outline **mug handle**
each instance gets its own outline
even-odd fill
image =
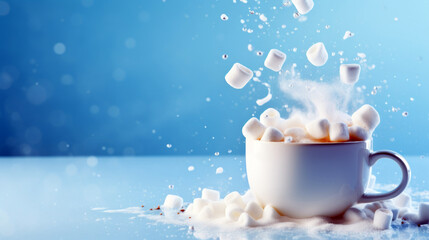
[[[411,171],[409,166],[406,160],[402,156],[397,153],[390,151],[377,151],[379,152],[370,153],[368,160],[370,167],[374,165],[379,159],[384,158],[388,158],[394,160],[398,164],[401,169],[402,173],[402,179],[400,184],[394,189],[388,192],[384,193],[378,193],[374,194],[368,193],[364,193],[357,203],[365,203],[390,199],[395,197],[402,193],[407,186],[410,180],[411,176]]]

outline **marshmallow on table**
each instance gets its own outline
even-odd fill
[[[237,205],[244,209],[246,205],[243,200],[241,196],[238,192],[234,191],[236,192],[232,192],[225,196],[224,200],[227,206],[228,205]]]
[[[191,204],[193,203],[189,204],[185,211],[185,213],[190,214],[194,213],[193,212],[193,204]]]
[[[330,141],[339,142],[348,141],[349,139],[349,134],[347,125],[344,123],[334,123],[329,126],[329,135]]]
[[[202,199],[206,199],[212,201],[218,201],[220,199],[220,195],[219,191],[214,190],[205,188],[202,191]]]
[[[409,209],[407,208],[400,208],[397,216],[398,218],[402,218],[404,215],[408,213]]]
[[[292,2],[296,8],[299,13],[301,14],[305,14],[309,12],[313,8],[314,4],[313,0],[292,0]]]
[[[248,213],[244,212],[239,216],[238,221],[238,222],[241,226],[246,227],[254,227],[258,225],[256,221],[251,216],[250,217]]]
[[[256,140],[261,138],[265,130],[265,126],[256,118],[252,117],[254,118],[249,119],[243,127],[242,129],[242,133],[246,138]]]
[[[348,128],[348,130],[350,135],[350,139],[352,140],[359,141],[364,141],[368,139],[369,138],[369,134],[368,131],[361,127],[357,126],[352,126]]]
[[[244,87],[253,76],[253,72],[248,68],[244,66],[239,63],[235,63],[228,73],[226,74],[225,79],[227,83],[231,86],[236,89],[240,89]]]
[[[405,213],[402,217],[402,219],[408,222],[415,224],[423,224],[426,222],[422,221],[422,220],[418,214],[414,213],[406,212],[408,213]]]
[[[374,212],[367,208],[363,208],[362,210],[368,218],[373,219],[374,217]]]
[[[257,203],[253,201],[247,204],[244,210],[247,213],[254,219],[258,219],[262,217],[263,215],[263,210],[258,203]]]
[[[428,223],[429,223],[429,202],[423,202],[425,203],[420,203],[419,208],[419,217],[423,222]]]
[[[381,208],[376,211],[375,212],[374,216],[373,223],[374,228],[382,230],[389,229],[391,225],[393,213],[388,209],[384,208]]]
[[[284,137],[283,133],[279,130],[276,128],[272,127],[268,127],[265,131],[261,139],[261,141],[274,142],[279,142],[283,141]]]
[[[277,219],[281,216],[280,215],[272,206],[273,205],[266,205],[263,211],[263,217],[264,219],[273,220]]]
[[[411,198],[408,194],[404,193],[401,193],[400,195],[392,199],[395,206],[400,207],[398,208],[410,207],[411,205]]]
[[[214,218],[214,213],[212,208],[211,208],[207,205],[203,207],[202,210],[198,213],[197,217],[201,219],[210,219]]]
[[[233,221],[237,221],[240,216],[244,211],[239,205],[236,204],[226,205],[225,212],[226,218]]]
[[[361,127],[367,130],[367,131],[371,132],[377,127],[380,122],[380,118],[378,112],[371,106],[367,104],[365,104],[360,108],[352,114],[352,118],[353,124]]]
[[[306,137],[307,135],[306,131],[303,128],[299,127],[295,127],[293,128],[288,128],[285,130],[284,131],[284,136],[288,136],[292,137],[292,142],[298,142],[302,139]]]
[[[350,208],[344,213],[343,217],[346,222],[351,223],[360,222],[361,220],[366,219],[366,217],[365,213],[361,210],[357,208],[352,208],[354,207]]]
[[[329,121],[326,119],[318,119],[320,120],[315,120],[307,124],[306,127],[307,132],[312,138],[317,139],[323,139],[328,137],[329,133]]]
[[[328,58],[328,54],[326,49],[323,43],[322,42],[318,42],[310,47],[307,51],[306,54],[307,58],[311,64],[318,67],[322,66],[327,62]]]
[[[181,208],[183,204],[183,200],[180,196],[168,194],[165,199],[163,207],[164,206],[166,208],[173,209],[177,209]]]
[[[209,204],[210,201],[206,199],[196,198],[195,198],[193,202],[193,212],[198,214],[205,206]]]
[[[360,73],[360,69],[361,69],[359,64],[343,64],[341,65],[340,66],[340,79],[343,83],[352,85],[356,83],[358,81]]]
[[[267,108],[260,116],[260,121],[264,126],[269,127],[277,127],[279,119],[280,119],[280,113],[276,110],[273,108]]]
[[[271,49],[267,56],[266,60],[265,58],[264,66],[272,70],[277,72],[280,71],[286,59],[286,54],[276,49]]]
[[[387,208],[391,210],[393,215],[392,217],[392,221],[396,220],[398,216],[399,210],[400,209],[396,207],[391,203],[387,203],[385,204]]]
[[[217,201],[209,203],[208,208],[209,206],[212,210],[214,218],[223,217],[225,216],[225,213],[226,205],[224,201]]]

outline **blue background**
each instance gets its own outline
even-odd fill
[[[239,62],[254,70],[262,67],[267,52],[272,48],[278,48],[288,55],[285,67],[297,62],[298,69],[305,78],[317,80],[322,76],[325,82],[337,77],[341,57],[346,58],[345,62],[359,62],[354,59],[359,52],[365,53],[369,66],[375,64],[375,69],[362,71],[358,86],[366,85],[365,102],[374,105],[380,113],[382,121],[375,133],[375,149],[391,149],[409,155],[426,155],[429,150],[429,75],[428,70],[429,2],[421,0],[410,3],[398,1],[316,1],[314,8],[303,22],[293,18],[294,7],[282,7],[282,1],[263,1],[259,4],[252,0],[247,3],[229,1],[160,1],[108,1],[0,0],[0,155],[178,155],[244,154],[241,126],[254,114],[258,115],[268,107],[276,107],[286,117],[286,112],[282,105],[292,103],[279,91],[276,74],[268,69],[262,72],[261,80],[269,82],[273,89],[273,100],[260,108],[254,101],[266,95],[266,88],[253,80],[243,90],[235,90],[225,83],[224,76],[234,62]],[[319,41],[325,42],[328,52],[336,52],[322,68],[309,65],[304,54],[310,45]],[[249,8],[268,17],[269,27],[255,15],[249,14]],[[247,27],[253,29],[253,34],[242,31],[241,19],[248,20]],[[65,45],[65,53],[57,54],[53,47],[60,42]],[[351,30],[356,36],[342,40],[345,30]],[[382,86],[375,95],[369,94],[374,86]],[[226,22],[219,18],[225,12],[230,18]],[[250,42],[256,48],[251,52],[246,48]],[[264,52],[263,56],[256,56],[255,50]],[[228,59],[222,60],[222,54],[228,54]],[[391,112],[392,107],[401,109],[397,112]],[[404,111],[409,113],[407,117],[401,116]],[[340,57],[338,51],[345,51]]]

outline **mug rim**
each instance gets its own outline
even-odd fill
[[[281,145],[279,144],[288,145],[303,145],[307,146],[312,145],[340,145],[353,144],[366,143],[366,142],[371,140],[371,138],[368,139],[363,141],[354,141],[336,142],[310,142],[306,143],[298,142],[283,142],[285,141],[279,142],[275,142],[263,141],[255,139],[246,139],[245,142],[249,141],[250,142],[258,142],[262,144],[274,144]]]

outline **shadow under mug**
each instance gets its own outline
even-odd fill
[[[340,215],[355,203],[363,203],[389,199],[396,197],[405,189],[409,182],[411,174],[407,161],[397,153],[389,151],[371,152],[371,142],[361,141],[337,143],[299,143],[267,142],[255,140],[246,140],[246,166],[249,185],[252,192],[262,206],[271,205],[282,215],[297,218],[304,218],[316,216],[325,216],[332,217]],[[371,172],[371,168],[380,158],[388,158],[394,160],[402,170],[402,181],[394,190],[384,193],[365,193]]]

